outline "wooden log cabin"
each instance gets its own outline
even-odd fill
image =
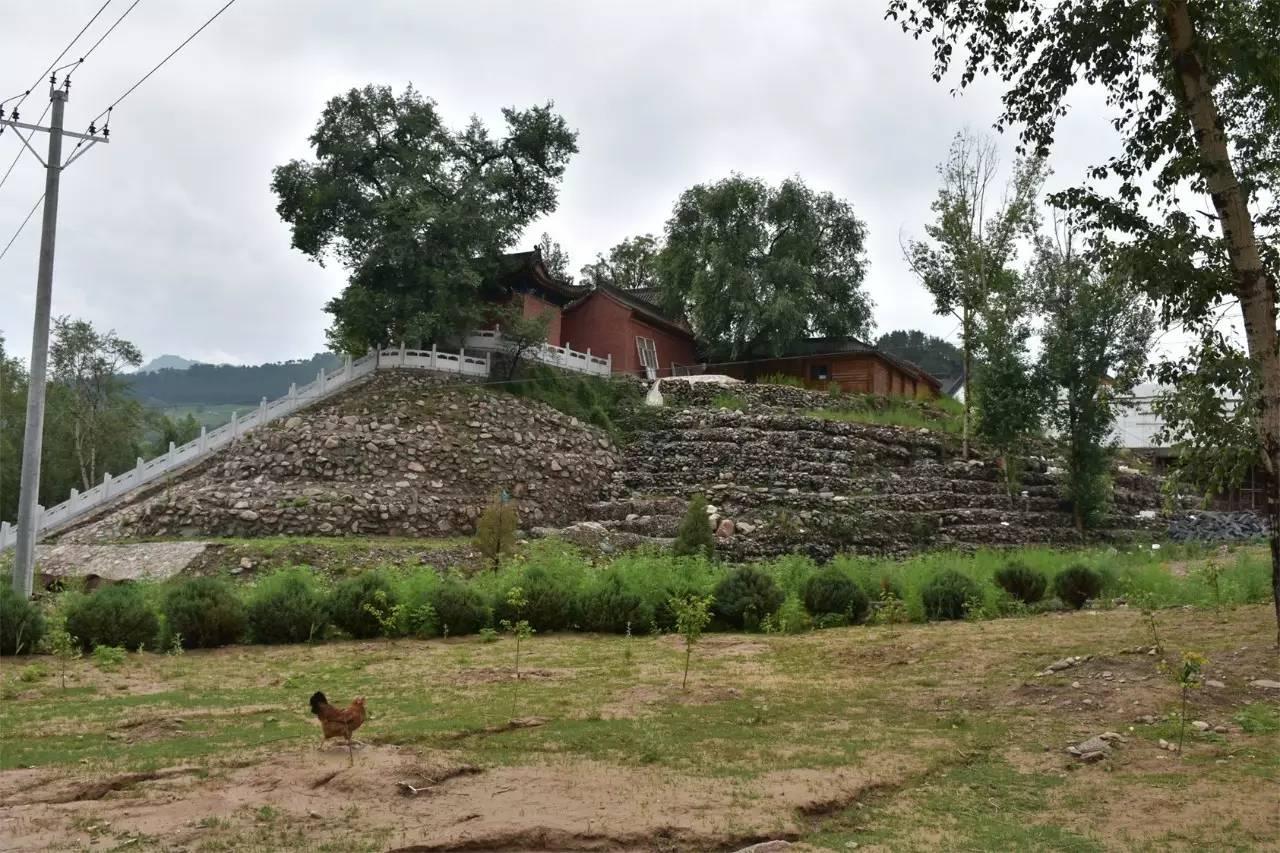
[[[775,374],[801,379],[807,387],[825,389],[834,383],[844,392],[932,399],[941,394],[941,382],[913,363],[884,352],[872,345],[854,338],[812,338],[799,341],[781,354],[743,360],[717,371],[750,382],[759,381]]]

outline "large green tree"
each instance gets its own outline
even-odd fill
[[[975,431],[978,437],[999,453],[1008,495],[1013,498],[1030,440],[1039,431],[1045,402],[1042,379],[1029,350],[1035,299],[1032,289],[1024,276],[1013,271],[1006,271],[983,301],[974,338],[977,366],[973,390],[973,403],[976,414]]]
[[[329,339],[336,350],[355,353],[403,339],[422,341],[455,335],[479,319],[483,285],[495,276],[499,259],[532,220],[555,210],[560,182],[571,155],[577,151],[576,136],[549,103],[523,110],[504,108],[505,135],[495,137],[477,117],[459,131],[447,127],[434,102],[410,87],[397,96],[390,87],[369,85],[329,100],[311,140],[316,160],[295,160],[274,169],[272,187],[278,198],[277,212],[292,228],[292,245],[318,262],[334,256],[350,272],[348,287],[325,308],[334,316]]]
[[[0,520],[13,521],[17,513],[28,382],[27,372],[21,361],[8,355],[5,350],[5,340],[0,334]]]
[[[135,440],[142,430],[144,415],[142,407],[128,392],[128,382],[121,377],[127,368],[135,368],[142,363],[141,353],[134,344],[117,336],[114,331],[100,332],[90,322],[62,316],[54,319],[52,341],[49,352],[50,374],[53,380],[69,392],[67,417],[72,439],[72,448],[80,476],[80,487],[86,491],[96,485],[101,474],[130,468],[138,450]]]
[[[1060,442],[1066,464],[1066,490],[1078,531],[1095,526],[1105,514],[1110,495],[1111,436],[1118,411],[1145,368],[1154,324],[1154,310],[1133,283],[1128,271],[1108,257],[1105,245],[1091,252],[1077,251],[1069,228],[1061,241],[1042,237],[1038,242],[1033,276],[1046,326],[1041,330],[1041,373],[1049,393],[1048,420]]]
[[[611,248],[607,254],[598,253],[595,261],[582,267],[580,272],[582,283],[592,285],[603,283],[627,290],[658,286],[658,263],[662,245],[660,240],[650,233],[626,239]]]
[[[988,75],[1004,82],[1002,126],[1018,127],[1026,149],[1047,155],[1077,83],[1090,83],[1105,91],[1120,144],[1118,153],[1090,170],[1088,183],[1062,194],[1059,200],[1073,206],[1084,222],[1124,238],[1135,282],[1159,303],[1161,323],[1197,331],[1209,341],[1221,307],[1238,301],[1249,368],[1257,454],[1266,483],[1278,645],[1280,641],[1280,356],[1277,327],[1280,269],[1280,61],[1280,3],[1268,0],[889,0],[888,15],[916,38],[928,37],[935,53],[934,77],[940,81],[957,64],[960,88]],[[1200,360],[1190,359],[1183,366],[1194,370]],[[1250,386],[1228,390],[1245,396]],[[1193,419],[1192,429],[1213,419]],[[1202,210],[1205,195],[1213,210]]]
[[[992,139],[965,131],[955,135],[946,160],[938,167],[941,185],[932,207],[936,219],[924,228],[929,239],[909,241],[906,250],[908,262],[934,300],[935,312],[952,316],[959,322],[963,357],[964,404],[962,430],[963,454],[968,456],[971,425],[973,358],[980,329],[980,318],[989,297],[1007,279],[1020,239],[1031,235],[1037,224],[1037,199],[1045,177],[1044,162],[1037,158],[1017,160],[1001,199],[990,198],[999,169],[998,151]]]
[[[910,361],[937,378],[945,380],[960,377],[963,367],[963,354],[961,349],[945,339],[917,330],[896,330],[881,335],[876,342],[878,348],[888,353]]]
[[[848,203],[827,192],[816,192],[794,177],[775,187],[757,179],[735,175],[717,182],[694,186],[680,195],[666,229],[666,248],[662,251],[660,283],[665,306],[686,316],[713,359],[734,359],[748,353],[779,354],[796,341],[814,335],[839,337],[868,335],[872,325],[872,303],[863,286],[868,264],[864,252],[867,230]]]

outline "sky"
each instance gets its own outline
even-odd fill
[[[169,352],[205,362],[255,363],[307,356],[324,348],[325,304],[345,283],[342,268],[318,266],[293,249],[269,187],[272,167],[311,154],[307,141],[328,98],[367,83],[415,87],[434,100],[454,127],[476,114],[498,130],[501,108],[551,101],[580,136],[554,214],[534,223],[516,249],[531,248],[544,230],[567,249],[575,270],[626,236],[661,230],[681,190],[737,172],[776,182],[793,175],[847,200],[869,227],[867,287],[875,303],[876,333],[914,327],[959,342],[954,318],[935,316],[930,298],[902,261],[902,241],[922,235],[937,188],[937,167],[958,129],[988,130],[999,113],[999,88],[984,84],[954,96],[954,81],[933,82],[930,50],[883,19],[884,0],[692,0],[637,3],[579,0],[434,0],[239,0],[113,112],[110,144],[96,146],[62,174],[52,311],[88,320],[137,344],[147,359]],[[223,4],[224,0],[142,0],[75,73],[66,112],[68,129],[80,130]],[[0,99],[24,91],[101,5],[100,0],[5,0],[5,48],[0,55]],[[0,262],[0,329],[10,353],[29,356],[40,226],[39,211]],[[1049,189],[1078,182],[1088,164],[1104,160],[1115,140],[1099,93],[1079,89],[1058,137]],[[0,250],[43,191],[44,170],[24,152],[0,193]],[[128,7],[130,0],[114,0],[67,56],[79,57]],[[23,149],[11,130],[0,136],[0,175]],[[22,120],[35,120],[48,100],[42,83],[22,107]],[[1005,165],[1013,159],[1014,138],[999,138]]]

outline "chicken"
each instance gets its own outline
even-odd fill
[[[310,703],[312,713],[320,720],[324,741],[336,737],[346,737],[349,754],[349,762],[353,763],[352,742],[352,734],[364,723],[366,715],[365,697],[357,697],[346,709],[340,709],[330,704],[323,692],[317,691],[311,696]]]

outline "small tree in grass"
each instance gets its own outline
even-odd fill
[[[64,627],[59,626],[52,634],[50,642],[51,650],[59,661],[60,681],[62,690],[66,690],[66,672],[69,661],[77,659],[83,656],[79,640],[66,631]]]
[[[678,529],[672,552],[678,556],[695,555],[702,554],[710,558],[714,555],[715,541],[708,517],[706,497],[697,493],[691,500],[685,515]]]
[[[518,510],[515,503],[503,489],[492,498],[478,521],[474,544],[487,560],[491,561],[494,572],[500,567],[501,559],[512,552],[515,546],[515,537],[518,524]]]
[[[1190,692],[1200,686],[1200,675],[1204,665],[1207,661],[1203,655],[1195,652],[1184,652],[1182,656],[1182,663],[1176,674],[1176,681],[1181,691],[1180,730],[1179,734],[1178,753],[1182,753],[1187,723],[1187,709]]]
[[[685,641],[686,658],[681,690],[686,690],[692,650],[699,640],[711,617],[710,611],[714,598],[710,596],[691,595],[681,598],[672,598],[669,605],[676,616],[676,628]]]
[[[522,587],[514,586],[508,592],[506,598],[507,603],[516,618],[512,620],[502,620],[500,624],[504,630],[513,634],[516,640],[515,657],[515,687],[513,691],[512,714],[514,715],[516,709],[520,676],[520,661],[521,647],[523,640],[530,638],[535,632],[523,615],[528,602]]]

